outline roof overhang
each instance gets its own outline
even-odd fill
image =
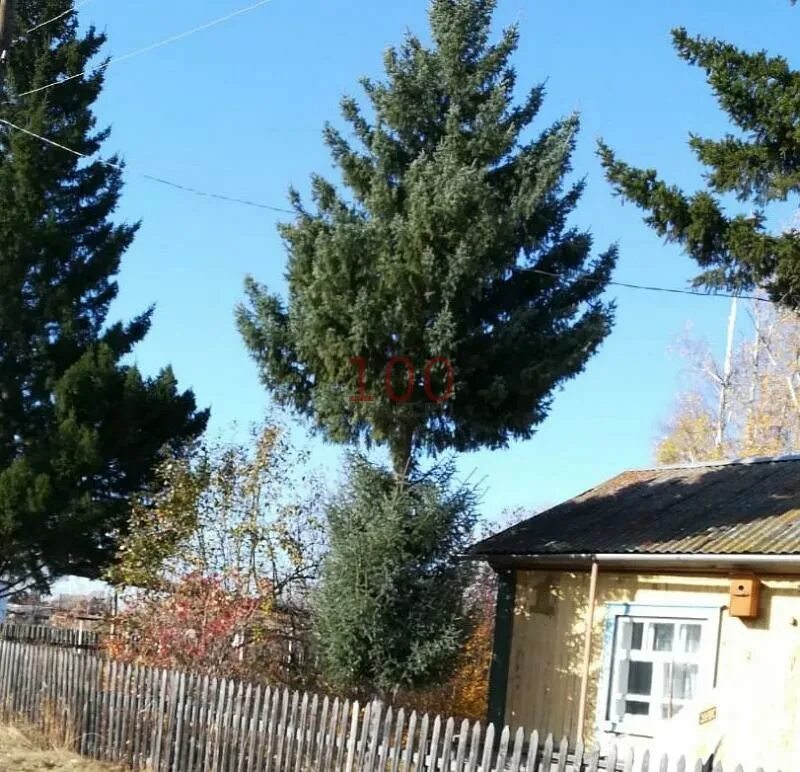
[[[573,553],[563,554],[472,554],[471,559],[488,561],[495,569],[515,568],[519,569],[572,570],[588,570],[594,562],[601,569],[627,571],[642,571],[663,570],[682,573],[695,573],[700,572],[728,574],[734,571],[749,571],[776,574],[800,574],[800,554],[781,555],[761,554],[709,554],[643,553]]]

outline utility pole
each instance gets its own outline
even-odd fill
[[[14,11],[14,4],[15,0],[0,0],[0,63],[5,63],[13,41],[14,33],[13,25],[15,16]]]

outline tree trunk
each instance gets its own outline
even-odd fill
[[[737,299],[733,297],[728,323],[725,359],[723,369],[723,375],[720,387],[719,401],[715,442],[715,448],[719,456],[723,455],[724,432],[727,424],[728,402],[729,393],[731,386],[732,358],[737,309]]]
[[[13,27],[14,19],[14,0],[0,0],[0,56],[12,46],[14,33]]]
[[[400,427],[395,434],[389,444],[389,449],[393,471],[398,480],[404,480],[408,478],[414,466],[413,457],[413,452],[414,432],[412,428]]]

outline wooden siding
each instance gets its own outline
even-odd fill
[[[730,617],[725,609],[721,614],[715,699],[719,713],[715,730],[724,735],[721,758],[755,766],[754,761],[767,767],[800,770],[800,620],[800,578],[762,577],[761,612],[757,619],[745,620]],[[506,721],[513,727],[533,727],[575,738],[589,582],[589,572],[518,571],[506,706]],[[606,744],[617,740],[640,748],[645,740],[602,732],[597,728],[605,708],[602,684],[606,604],[624,602],[647,604],[727,607],[729,583],[724,577],[622,573],[604,573],[600,571],[593,633],[590,678],[584,734],[585,741]]]

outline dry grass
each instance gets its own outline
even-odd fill
[[[50,747],[34,733],[17,728],[5,726],[0,728],[0,772],[42,772],[46,770],[53,772],[111,772],[120,769],[85,759],[67,751]]]

